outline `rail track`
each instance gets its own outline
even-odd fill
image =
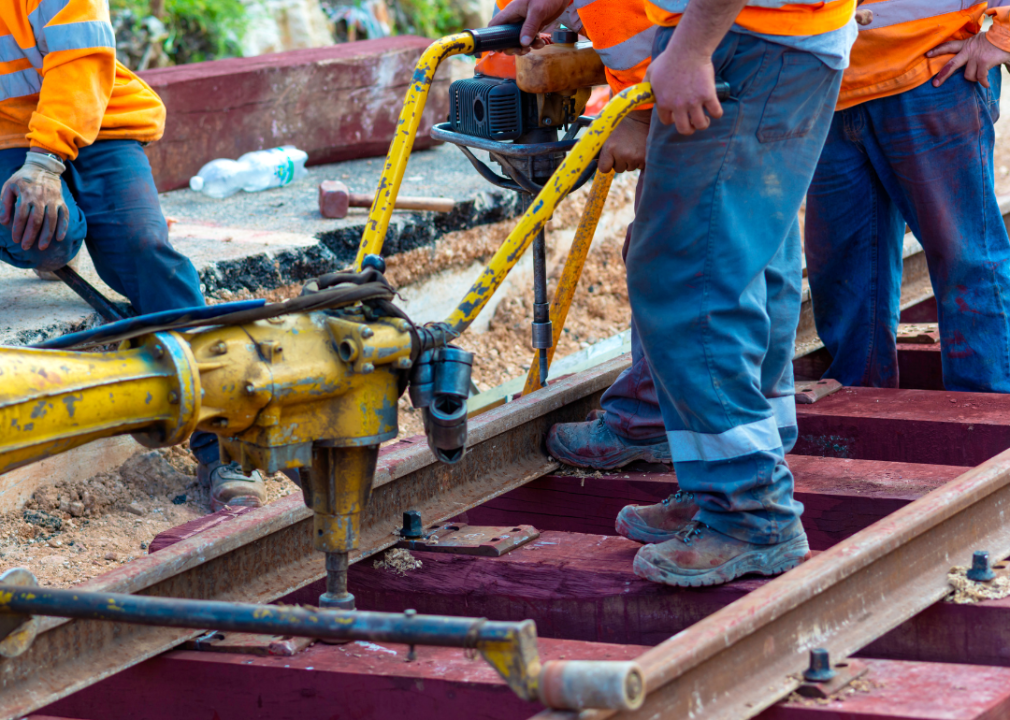
[[[550,423],[582,418],[628,361],[626,356],[553,383],[550,388],[485,413],[472,421],[469,455],[457,466],[435,464],[423,441],[403,441],[383,452],[357,560],[394,545],[403,507],[418,509],[427,524],[449,520],[484,526],[535,525],[541,537],[499,557],[414,551],[422,566],[402,574],[361,561],[351,568],[350,584],[361,609],[484,617],[495,620],[535,620],[544,659],[638,659],[645,675],[647,699],[632,718],[990,718],[1010,716],[1010,598],[963,606],[945,602],[950,566],[968,564],[975,549],[1003,559],[1010,551],[1010,396],[942,392],[939,345],[921,332],[900,350],[904,386],[898,390],[846,388],[798,408],[800,440],[791,460],[815,558],[773,581],[751,577],[716,589],[679,590],[641,581],[630,571],[636,544],[614,535],[612,518],[624,503],[658,501],[676,489],[676,478],[663,466],[632,467],[607,475],[562,473],[540,445]],[[408,647],[386,644],[313,645],[257,636],[230,636],[93,621],[43,620],[40,635],[26,654],[0,661],[0,716],[89,720],[124,718],[463,718],[575,718],[575,714],[548,710],[515,697],[490,668],[455,649],[422,647],[408,662]],[[308,535],[309,514],[296,495],[228,520],[81,586],[103,591],[236,601],[314,603],[325,568]],[[783,700],[797,687],[810,648],[826,647],[836,661],[858,654],[870,668],[857,688],[823,704]],[[615,713],[594,710],[580,718],[604,718]]]

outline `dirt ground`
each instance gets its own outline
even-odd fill
[[[0,517],[0,568],[27,567],[45,586],[68,586],[84,581],[144,554],[153,538],[161,532],[211,512],[207,495],[195,478],[196,463],[186,448],[179,446],[134,456],[118,470],[88,478],[68,479],[38,490],[23,511]],[[273,500],[298,490],[283,474],[266,478],[269,500]]]

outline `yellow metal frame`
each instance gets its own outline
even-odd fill
[[[391,144],[355,262],[355,269],[360,270],[364,257],[369,254],[380,254],[399,190],[412,149],[430,88],[439,65],[445,58],[455,55],[471,53],[474,49],[474,39],[470,33],[460,33],[440,39],[428,47],[417,63],[398,122],[395,136]]]

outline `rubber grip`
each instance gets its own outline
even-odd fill
[[[522,47],[520,40],[522,24],[505,25],[466,30],[474,38],[474,53],[517,48]]]
[[[717,81],[716,84],[717,98],[721,101],[726,100],[730,98],[731,90],[730,83],[723,81]]]

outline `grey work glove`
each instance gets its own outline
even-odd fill
[[[65,166],[56,158],[38,153],[29,152],[24,165],[10,177],[0,190],[0,201],[3,207],[0,213],[0,224],[11,225],[12,240],[28,251],[37,240],[39,250],[47,250],[54,236],[59,243],[65,238],[69,223],[69,211],[63,199],[61,174]]]

